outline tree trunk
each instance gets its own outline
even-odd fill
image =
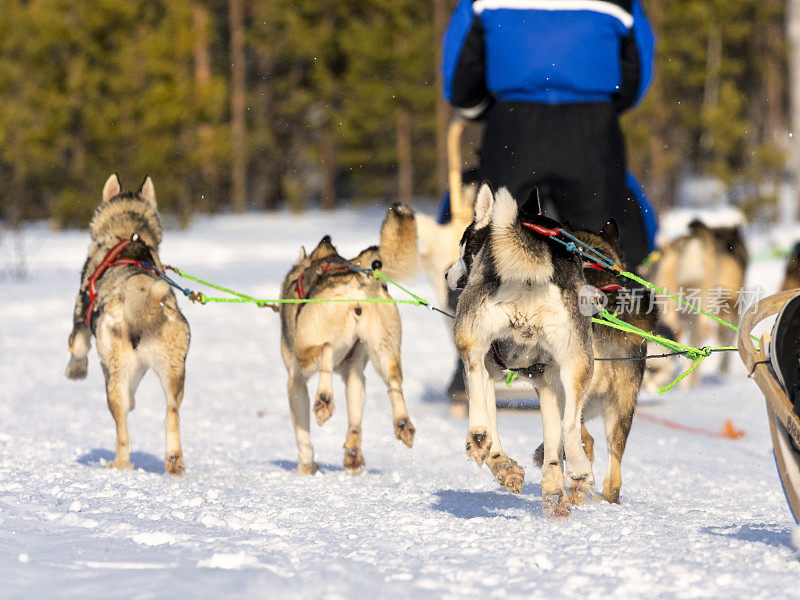
[[[398,107],[396,110],[396,144],[398,175],[398,194],[399,198],[402,202],[410,204],[413,198],[414,187],[412,137],[412,118],[408,109],[404,107]]]
[[[438,92],[435,109],[436,121],[436,180],[440,189],[446,189],[447,183],[447,131],[450,118],[450,109],[443,95],[444,85],[441,66],[442,66],[441,42],[447,26],[449,4],[447,0],[433,0],[433,24],[437,55],[436,68],[436,79]]]
[[[195,0],[192,7],[194,43],[193,48],[194,87],[196,99],[201,108],[205,108],[208,90],[212,75],[209,46],[209,16],[207,8],[199,0]],[[204,122],[205,116],[202,116],[198,125],[199,159],[202,178],[201,187],[216,186],[218,179],[218,174],[213,151],[213,127],[208,122]],[[201,114],[205,115],[205,111],[201,110]],[[210,190],[206,189],[204,195]]]
[[[789,168],[791,172],[794,196],[800,199],[800,0],[788,0],[786,17],[787,21],[789,86],[789,125],[792,135],[789,146]]]
[[[322,207],[329,210],[335,209],[337,203],[336,184],[336,146],[334,137],[331,131],[331,119],[326,119],[320,136],[322,177],[320,202]]]
[[[232,201],[234,211],[240,213],[245,211],[247,199],[247,152],[246,129],[246,95],[245,62],[244,13],[244,0],[229,0],[230,41],[231,49],[231,111],[232,159],[231,163]]]

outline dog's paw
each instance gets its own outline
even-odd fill
[[[551,519],[560,520],[568,519],[571,512],[571,503],[564,490],[559,490],[553,493],[543,493],[543,507],[545,516]]]
[[[181,477],[185,471],[185,466],[182,453],[166,456],[165,463],[165,472],[173,477]]]
[[[319,426],[323,425],[326,421],[332,417],[335,407],[332,396],[326,393],[320,393],[317,397],[314,404],[314,409],[317,425]]]
[[[78,380],[86,378],[88,369],[88,358],[85,357],[80,359],[71,358],[67,366],[65,374],[68,379],[74,380]]]
[[[572,505],[580,506],[586,504],[589,496],[594,495],[594,479],[590,476],[576,477],[570,474],[567,479],[567,484],[569,488],[569,500]]]
[[[360,449],[356,447],[354,448],[347,448],[345,449],[343,465],[344,469],[354,475],[361,473],[363,468],[365,465],[365,461]]]
[[[476,462],[479,467],[488,459],[492,444],[490,436],[488,432],[485,428],[469,428],[467,438],[465,445],[466,452],[468,457]]]
[[[489,462],[489,467],[497,482],[503,487],[512,493],[521,493],[524,483],[524,469],[514,460],[504,455],[497,454],[492,456]]]
[[[411,448],[415,437],[415,428],[408,417],[404,417],[397,419],[394,423],[394,431],[396,438],[404,443],[407,447]]]
[[[314,463],[306,464],[298,463],[296,470],[296,474],[297,473],[301,475],[314,475],[319,469],[318,463]]]
[[[620,504],[620,488],[615,486],[611,486],[607,481],[604,485],[603,493],[602,496],[603,500],[613,504]]]
[[[123,460],[116,458],[107,464],[108,469],[114,468],[120,471],[124,471],[133,470],[134,468],[133,464],[128,460]]]

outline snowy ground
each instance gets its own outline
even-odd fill
[[[312,478],[292,474],[296,456],[278,344],[278,317],[250,306],[197,306],[180,301],[192,328],[185,401],[181,413],[187,473],[180,481],[163,476],[163,397],[154,377],[144,379],[130,423],[137,471],[121,473],[104,468],[114,451],[114,434],[96,355],[92,352],[88,380],[74,383],[63,378],[72,305],[88,239],[86,232],[52,233],[33,227],[27,238],[36,245],[27,281],[0,281],[0,598],[243,598],[800,598],[800,559],[791,544],[792,521],[774,467],[761,395],[736,360],[734,376],[724,381],[711,372],[700,389],[643,400],[639,413],[718,431],[727,417],[747,435],[737,442],[676,430],[637,417],[623,464],[622,506],[595,503],[575,511],[567,523],[543,518],[537,472],[529,456],[542,438],[537,412],[503,412],[499,418],[504,447],[526,467],[528,481],[518,497],[498,488],[488,471],[468,462],[463,450],[466,422],[451,419],[441,397],[453,360],[442,318],[404,306],[404,388],[418,438],[410,451],[393,438],[390,410],[384,389],[370,367],[364,437],[367,472],[358,478],[341,473],[345,427],[343,391],[337,383],[338,409],[332,420],[312,433],[322,472]],[[161,250],[164,261],[254,294],[273,297],[301,242],[311,246],[327,231],[346,255],[376,241],[381,214],[372,210],[293,217],[288,215],[201,219],[187,232],[169,231]],[[782,265],[774,260],[751,270],[751,283],[771,292],[777,287]],[[607,460],[599,421],[588,425],[598,439],[595,475],[601,482]],[[422,279],[412,287],[427,295],[432,290]],[[0,264],[8,257],[8,245],[0,249]]]

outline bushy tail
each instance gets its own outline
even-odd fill
[[[418,269],[419,261],[417,225],[415,215],[411,208],[403,204],[395,203],[389,209],[381,228],[379,252],[383,266],[382,270],[386,276],[394,280],[407,281],[415,275]]]
[[[170,292],[169,284],[162,279],[156,279],[145,274],[132,275],[126,282],[123,291],[124,317],[132,334],[140,334],[145,331],[157,327],[165,318],[163,302]]]

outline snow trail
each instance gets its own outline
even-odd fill
[[[309,478],[295,475],[296,448],[289,418],[276,315],[252,306],[194,305],[179,299],[193,331],[181,418],[187,474],[177,481],[163,475],[164,397],[152,373],[143,380],[130,421],[135,472],[120,473],[104,468],[114,454],[114,424],[107,409],[99,364],[92,350],[87,380],[73,383],[64,378],[71,313],[88,239],[86,232],[49,233],[36,226],[29,237],[42,236],[26,282],[1,281],[0,328],[0,597],[125,598],[197,597],[342,598],[800,598],[800,560],[791,540],[794,527],[775,472],[761,394],[736,359],[731,377],[724,381],[712,372],[698,389],[642,400],[639,413],[717,431],[729,417],[747,436],[733,442],[670,429],[640,418],[635,421],[623,462],[622,506],[591,502],[563,523],[543,519],[537,473],[530,456],[542,438],[537,412],[502,411],[499,418],[504,448],[525,467],[527,482],[522,494],[514,497],[494,484],[488,469],[478,470],[462,451],[467,423],[451,419],[441,397],[454,357],[443,318],[426,310],[402,306],[404,391],[418,438],[410,451],[393,437],[390,405],[383,384],[368,368],[363,450],[368,468],[359,478],[341,472],[345,426],[343,386],[336,380],[337,412],[323,428],[311,427],[320,473]],[[201,218],[187,232],[167,231],[161,253],[163,261],[253,295],[273,296],[303,243],[309,251],[326,232],[346,257],[377,241],[382,211],[370,208],[337,213]],[[779,260],[752,269],[748,284],[774,292],[781,272]],[[601,482],[607,457],[599,420],[587,425],[597,440],[595,476]],[[432,301],[432,288],[420,278],[411,289]]]

